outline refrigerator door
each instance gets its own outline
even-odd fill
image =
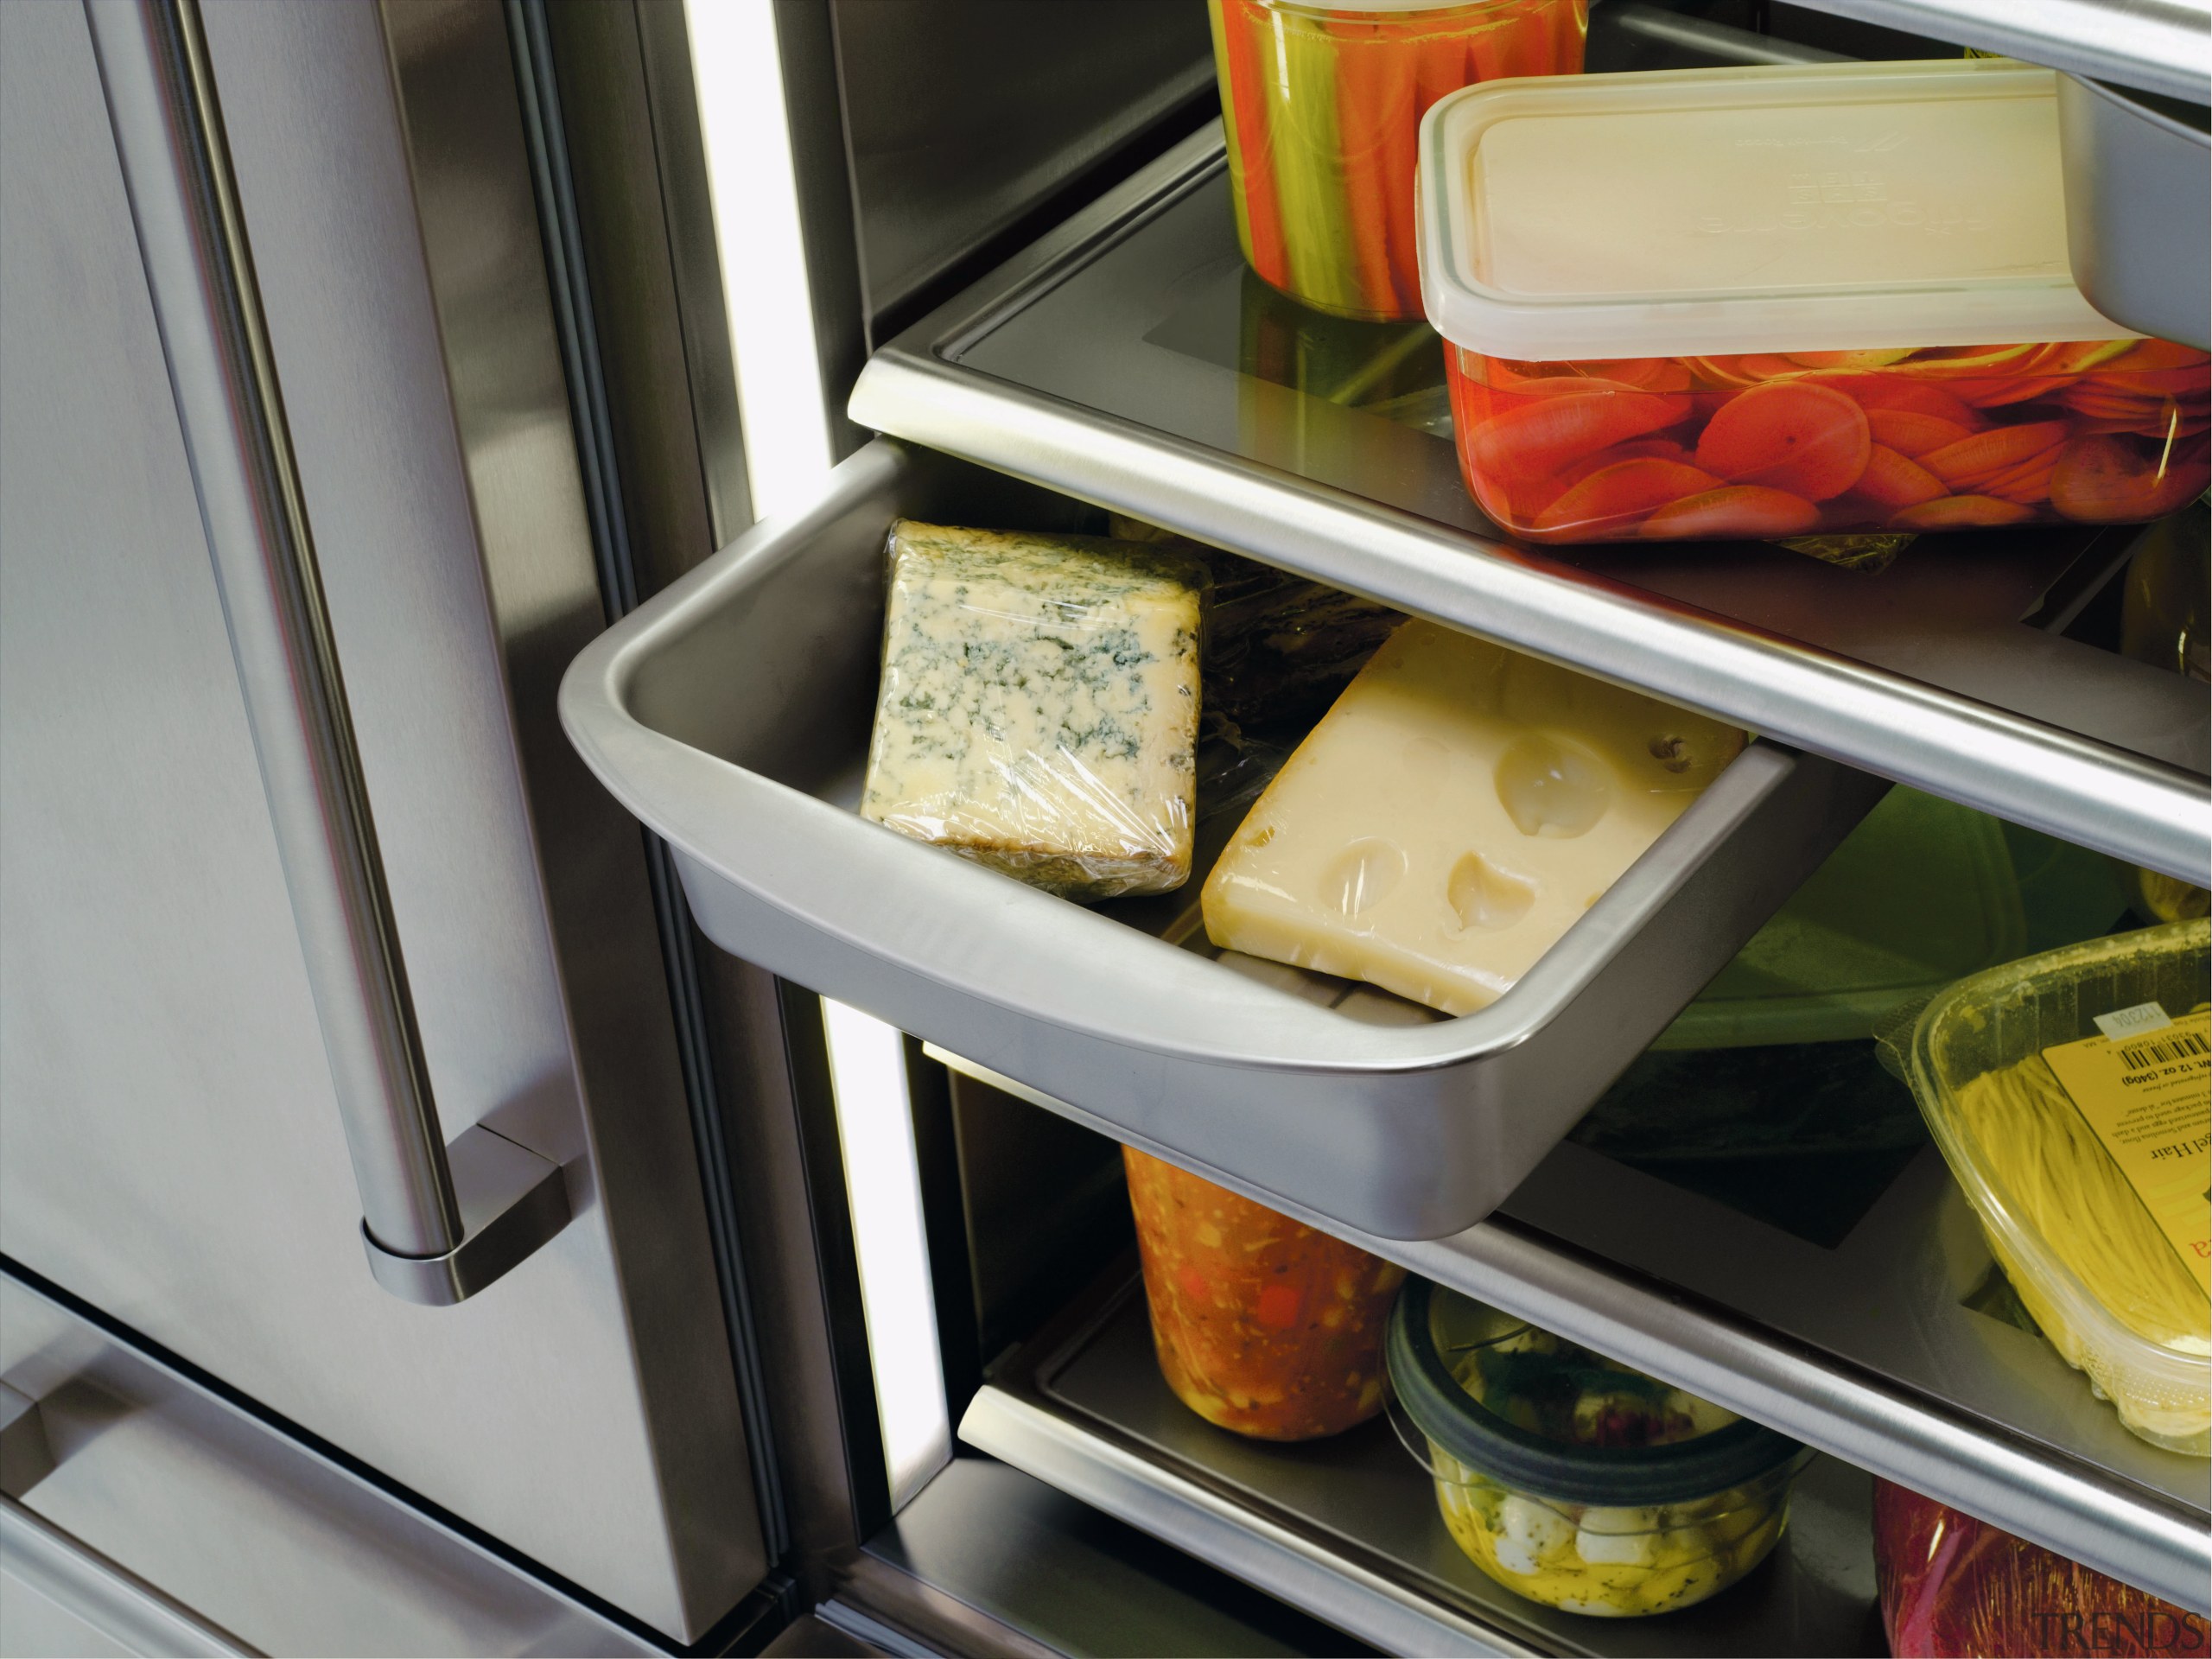
[[[639,1620],[683,1641],[703,1632],[763,1575],[766,1557],[640,837],[567,752],[553,723],[557,672],[603,618],[502,10],[489,0],[345,1],[308,8],[207,7],[203,34],[275,376],[276,424],[312,542],[443,1142],[482,1127],[563,1167],[574,1219],[495,1283],[456,1306],[417,1306],[381,1289],[363,1256],[361,1201],[210,557],[218,524],[179,423],[192,369],[163,348],[86,14],[75,6],[1,7],[0,358],[0,1245],[12,1259]]]

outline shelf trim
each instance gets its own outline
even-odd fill
[[[2212,797],[2206,779],[1677,602],[1548,562],[1398,510],[908,351],[894,342],[871,359],[853,397],[852,416],[858,423],[1300,572],[1442,623],[1691,708],[1709,711],[1820,754],[2183,879],[2201,881],[2212,861]]]
[[[1520,1656],[1541,1651],[1419,1596],[1349,1560],[1325,1552],[1295,1533],[994,1385],[986,1385],[972,1400],[958,1429],[962,1440],[1390,1653]]]
[[[2020,59],[2074,73],[2140,87],[2203,104],[2212,93],[2212,10],[2201,0],[1795,0],[1808,9]]]
[[[1875,1376],[1840,1358],[1598,1258],[1507,1217],[1495,1217],[1450,1238],[1406,1243],[1366,1235],[1208,1166],[1197,1173],[1341,1239],[1783,1432],[1871,1472],[1908,1486],[2177,1605],[2212,1615],[2212,1537],[2206,1511],[2190,1511],[2120,1478]],[[930,1055],[982,1083],[1188,1167],[1192,1160],[931,1044]]]

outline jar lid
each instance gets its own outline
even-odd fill
[[[1801,1443],[1480,1303],[1420,1279],[1409,1279],[1391,1315],[1385,1346],[1392,1388],[1420,1430],[1452,1458],[1514,1491],[1560,1502],[1626,1507],[1691,1502],[1768,1475],[1805,1452]]]
[[[2096,312],[2075,287],[2069,257],[2055,73],[2003,59],[1796,65],[1497,80],[1446,95],[1424,118],[1420,141],[1420,264],[1427,318],[1453,345],[1511,359],[1548,361],[1745,353],[1796,353],[2113,340],[2132,335]]]

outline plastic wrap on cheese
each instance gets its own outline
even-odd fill
[[[1224,719],[1242,734],[1278,734],[1289,728],[1303,733],[1406,617],[1394,609],[1229,551],[1182,537],[1144,522],[1116,514],[1109,516],[1109,531],[1118,538],[1165,543],[1183,550],[1205,565],[1210,581],[1204,668],[1207,715]]]
[[[862,816],[1060,895],[1085,900],[1171,890],[1188,879],[1192,857],[1204,568],[1174,550],[1103,538],[951,528],[901,520],[893,525],[883,666],[861,810]]]

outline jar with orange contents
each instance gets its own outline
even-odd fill
[[[1167,1382],[1185,1405],[1219,1427],[1263,1440],[1299,1440],[1337,1433],[1375,1416],[1382,1407],[1385,1383],[1382,1350],[1387,1319],[1405,1272],[1389,1262],[1134,1148],[1123,1149],[1158,1357]]]

